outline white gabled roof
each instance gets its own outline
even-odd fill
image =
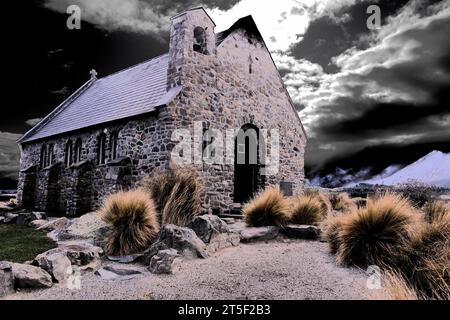
[[[104,123],[154,111],[156,107],[170,102],[175,96],[177,92],[166,92],[167,85],[168,53],[123,70],[100,79],[92,79],[86,83],[51,113],[17,141],[21,143],[36,140]]]

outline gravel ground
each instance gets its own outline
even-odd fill
[[[370,290],[365,287],[367,277],[363,271],[355,269],[337,267],[328,251],[326,243],[307,241],[289,241],[285,240],[266,243],[242,244],[238,247],[228,248],[205,260],[200,259],[183,262],[181,270],[173,275],[153,275],[140,265],[113,265],[120,268],[133,268],[144,272],[144,274],[131,277],[123,277],[111,280],[105,280],[91,272],[82,275],[80,290],[73,290],[57,285],[49,289],[17,292],[6,299],[346,299],[374,299],[387,298],[383,290]]]

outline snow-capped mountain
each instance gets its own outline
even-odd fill
[[[391,185],[395,185],[415,181],[428,185],[443,187],[450,187],[450,153],[446,154],[439,151],[432,151],[432,152],[413,163],[396,172],[391,175],[387,176],[386,175],[374,177],[362,182],[368,184]]]

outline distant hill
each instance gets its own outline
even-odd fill
[[[379,176],[363,181],[363,183],[385,185],[394,185],[406,183],[410,181],[416,181],[424,184],[442,187],[446,187],[450,188],[450,153],[445,153],[438,151],[433,151],[411,164],[397,171],[391,175],[383,177]]]

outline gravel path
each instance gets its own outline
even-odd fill
[[[205,260],[193,260],[183,262],[181,270],[173,275],[154,275],[146,271],[144,267],[137,265],[114,265],[120,268],[133,268],[144,272],[144,274],[132,277],[105,280],[91,273],[82,275],[80,290],[70,290],[58,285],[46,290],[23,291],[7,297],[7,299],[370,299],[385,298],[383,291],[366,289],[366,274],[361,270],[337,267],[324,242],[298,241],[280,241],[265,243],[241,244],[237,247],[226,249]]]

